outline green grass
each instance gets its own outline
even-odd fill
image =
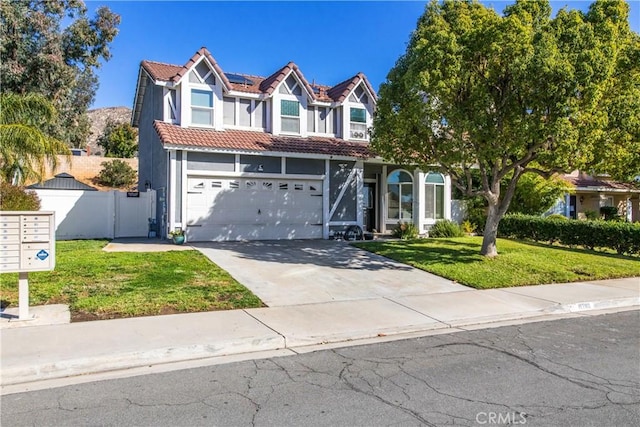
[[[247,289],[197,251],[176,251],[143,253],[105,252],[101,249],[109,242],[97,240],[59,241],[56,246],[56,266],[54,271],[29,273],[30,295],[30,305],[57,304],[69,304],[73,320],[86,320],[219,310],[262,306],[262,301]],[[18,303],[17,274],[0,274],[0,297],[4,304],[8,303],[15,307]]]
[[[446,239],[424,239],[409,241],[367,242],[354,245],[364,249],[472,287],[482,289],[603,279],[640,276],[640,258],[593,252],[584,250],[555,247],[538,244],[499,239],[497,243],[499,256],[493,259],[489,259],[480,255],[482,237],[462,237]]]

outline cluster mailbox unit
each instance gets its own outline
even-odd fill
[[[19,320],[29,320],[28,272],[53,270],[55,266],[55,221],[53,212],[33,211],[0,211],[0,273],[19,272]]]

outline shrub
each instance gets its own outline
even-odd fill
[[[599,219],[599,216],[597,212],[592,210],[585,210],[584,213],[587,220],[595,220]]]
[[[16,186],[6,183],[2,183],[0,186],[0,204],[1,210],[8,211],[35,211],[39,210],[41,206],[39,198],[35,191],[29,191],[24,189],[24,187]]]
[[[553,214],[548,216],[547,215],[546,219],[551,220],[560,220],[565,221],[570,219],[565,216],[560,214]]]
[[[604,207],[600,207],[600,213],[603,217],[605,221],[620,220],[621,218],[616,207],[610,206],[602,206]]]
[[[98,176],[98,182],[103,185],[111,187],[128,187],[134,184],[136,180],[136,172],[125,162],[121,160],[113,160],[111,161],[102,163],[103,168]]]
[[[394,237],[406,240],[418,238],[419,232],[416,226],[412,223],[404,222],[400,221],[396,227],[392,231],[393,238]]]
[[[458,237],[462,237],[464,234],[460,226],[456,223],[452,221],[448,220],[438,220],[429,231],[429,236],[435,238]]]
[[[536,241],[552,243],[556,242],[568,246],[580,246],[590,249],[601,248],[612,249],[621,254],[640,254],[640,224],[624,222],[588,221],[569,221],[554,219],[549,219],[536,216],[514,215],[507,215],[500,222],[498,232],[501,237],[508,237],[523,240],[528,239]]]
[[[466,234],[470,234],[475,233],[477,227],[468,220],[466,220],[462,222],[461,227],[462,231]]]

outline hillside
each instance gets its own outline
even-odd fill
[[[108,119],[111,119],[119,123],[126,122],[130,122],[132,111],[129,107],[106,107],[87,111],[91,125],[91,134],[88,139],[87,144],[90,154],[95,155],[101,154],[102,148],[97,145],[97,140],[103,131]]]

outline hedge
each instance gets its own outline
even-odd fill
[[[540,242],[557,243],[568,246],[581,246],[589,249],[602,248],[612,249],[621,254],[640,254],[640,224],[636,223],[597,220],[591,221],[550,219],[537,216],[519,215],[507,215],[501,220],[498,230],[499,236],[523,240],[528,239]]]

